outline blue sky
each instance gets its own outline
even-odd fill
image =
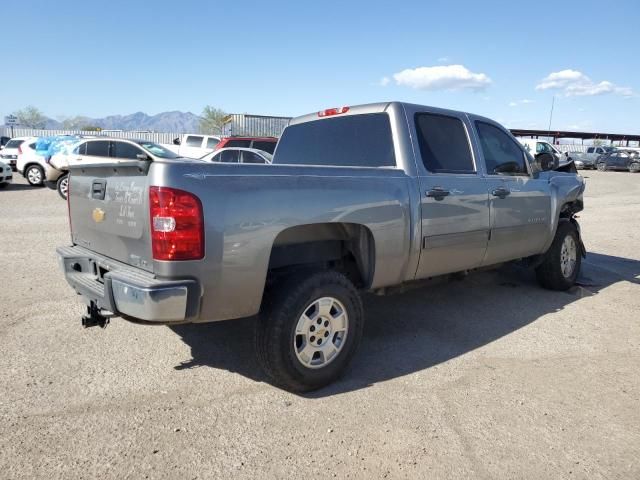
[[[475,112],[495,119],[512,128],[547,128],[552,97],[557,96],[552,128],[633,133],[640,131],[640,43],[636,27],[640,12],[638,0],[608,2],[573,1],[501,2],[488,0],[436,2],[420,1],[327,1],[164,1],[113,0],[101,2],[19,0],[3,4],[4,71],[0,79],[0,116],[33,104],[50,117],[81,115],[96,117],[140,111],[153,114],[169,110],[200,112],[208,104],[233,112],[295,116],[327,107],[390,100],[399,100]]]

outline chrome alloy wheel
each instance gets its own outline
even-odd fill
[[[571,278],[574,272],[576,266],[577,254],[577,246],[573,236],[567,235],[562,243],[560,255],[561,269],[562,273],[565,278]]]
[[[307,368],[316,369],[324,367],[336,359],[344,346],[347,337],[349,324],[345,307],[341,302],[332,297],[322,297],[308,305],[298,320],[293,341],[294,350],[299,361]]]
[[[40,169],[36,167],[30,167],[27,172],[27,179],[31,185],[38,185],[43,182],[42,181],[42,174]]]
[[[68,194],[68,177],[65,177],[60,183],[60,193],[66,198]]]

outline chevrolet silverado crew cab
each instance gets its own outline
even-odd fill
[[[69,207],[72,245],[56,249],[68,283],[81,295],[89,308],[82,324],[104,326],[112,315],[151,325],[219,321],[257,315],[255,342],[259,360],[274,383],[293,391],[311,390],[330,383],[343,371],[360,342],[364,319],[359,291],[386,292],[399,284],[521,260],[535,269],[540,284],[549,289],[566,290],[574,284],[585,252],[575,214],[583,208],[584,181],[572,172],[544,171],[509,132],[496,122],[476,115],[395,102],[329,109],[297,118],[284,130],[271,164],[226,164],[159,158],[70,167]]]

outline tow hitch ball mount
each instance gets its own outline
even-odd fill
[[[87,308],[87,315],[83,315],[81,320],[83,328],[98,326],[104,329],[109,323],[111,317],[103,315],[98,307],[95,302],[91,301]]]

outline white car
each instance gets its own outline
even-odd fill
[[[0,188],[4,188],[8,187],[11,182],[12,182],[13,174],[12,170],[10,166],[0,161]]]
[[[52,156],[49,162],[51,166],[57,170],[57,176],[56,184],[58,192],[62,198],[66,199],[68,188],[68,174],[70,166],[152,160],[157,159],[169,159],[180,158],[177,154],[162,146],[153,142],[142,140],[134,140],[114,138],[96,137],[80,140],[70,154],[57,154]]]
[[[27,180],[30,185],[37,186],[43,185],[46,175],[46,171],[51,169],[44,156],[38,154],[36,148],[38,137],[32,137],[25,140],[20,146],[20,152],[17,157],[16,170]]]
[[[6,163],[10,166],[13,171],[16,171],[16,165],[18,156],[20,152],[20,147],[24,141],[31,137],[15,137],[8,141],[4,147],[0,152],[0,161]]]
[[[214,162],[231,163],[269,164],[272,164],[272,155],[269,153],[258,149],[237,147],[219,149],[200,158],[202,160]]]

